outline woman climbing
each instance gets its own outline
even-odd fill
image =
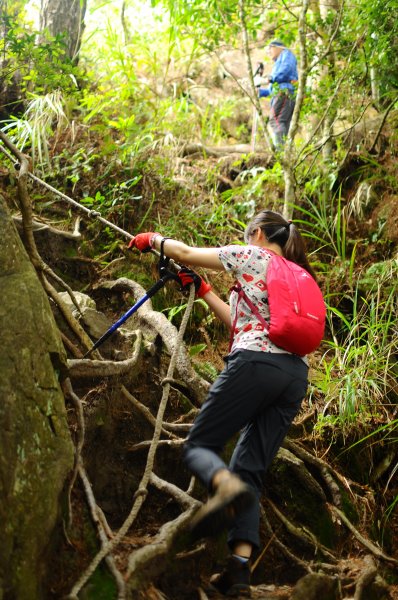
[[[191,524],[191,535],[195,539],[216,534],[228,527],[228,544],[231,552],[225,570],[211,578],[211,585],[226,596],[250,595],[250,559],[253,550],[259,548],[260,499],[264,475],[281,445],[306,393],[308,368],[306,358],[290,352],[274,344],[270,339],[264,321],[270,318],[267,290],[266,273],[273,255],[282,256],[303,268],[306,277],[314,275],[306,256],[302,238],[296,227],[276,212],[265,210],[255,216],[245,229],[245,245],[231,245],[219,248],[191,247],[179,241],[162,237],[159,233],[150,232],[138,234],[129,244],[142,252],[163,248],[163,253],[180,264],[229,272],[259,312],[263,321],[255,315],[247,302],[237,300],[238,294],[233,291],[228,305],[212,291],[211,286],[192,270],[183,268],[179,274],[184,288],[194,282],[197,297],[203,298],[213,312],[232,330],[233,338],[224,369],[210,389],[207,399],[193,425],[184,446],[184,460],[188,468],[208,489],[210,498],[195,515]],[[240,430],[240,435],[228,467],[219,456],[229,439]]]

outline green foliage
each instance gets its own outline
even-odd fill
[[[212,384],[215,381],[219,374],[217,370],[212,363],[206,361],[202,362],[195,362],[194,367],[197,373]]]
[[[353,262],[355,257],[355,246],[350,257],[348,248],[347,229],[347,221],[346,212],[342,205],[341,188],[338,193],[337,197],[333,197],[330,203],[327,197],[319,189],[322,179],[317,177],[314,181],[308,182],[305,188],[315,196],[314,201],[307,196],[305,198],[305,206],[293,206],[298,216],[302,216],[302,218],[295,218],[295,222],[299,225],[303,236],[313,241],[318,248],[321,255],[325,256],[328,264],[331,259],[337,257],[344,262],[349,260],[349,272],[352,273]]]
[[[95,161],[99,158],[99,154],[95,153],[93,148],[79,147],[75,149],[64,148],[60,154],[56,155],[53,159],[54,172],[58,172],[62,169],[64,175],[73,185],[72,190],[79,181],[93,171],[95,165]]]
[[[360,4],[359,17],[359,21],[367,32],[364,45],[364,52],[367,65],[375,69],[380,83],[380,93],[384,101],[397,97],[398,81],[398,26],[396,15],[398,6],[396,0],[375,0],[370,3],[363,0]]]
[[[358,284],[361,288],[369,291],[374,289],[375,281],[381,281],[383,284],[382,292],[384,297],[388,294],[395,292],[398,279],[398,259],[393,259],[380,262],[376,262],[369,266],[365,271],[360,273]]]
[[[395,338],[398,322],[398,310],[396,295],[393,290],[384,300],[381,293],[382,283],[377,282],[371,292],[363,297],[358,289],[352,297],[345,297],[351,304],[351,313],[345,313],[333,306],[328,306],[328,320],[332,339],[327,344],[328,348],[324,354],[321,365],[323,376],[318,378],[316,384],[324,396],[325,407],[318,426],[321,427],[328,423],[338,423],[342,426],[348,428],[366,423],[368,418],[380,418],[383,414],[381,407],[387,400],[393,401],[394,377],[390,369],[392,356],[395,346]]]
[[[215,247],[243,238],[243,223],[238,219],[233,200],[229,198],[220,204],[215,202],[210,204],[194,206],[187,199],[175,203],[174,207],[173,218],[169,219],[169,213],[164,218],[159,212],[156,219],[147,220],[145,227],[155,231],[161,231],[166,237],[176,237],[182,239],[187,243],[196,246],[201,246],[205,245]]]
[[[49,94],[60,88],[65,93],[76,93],[78,88],[77,83],[80,73],[67,56],[65,43],[62,37],[51,37],[43,32],[32,31],[22,20],[15,21],[12,17],[3,14],[4,37],[0,39],[1,53],[7,58],[6,67],[2,75],[6,81],[11,82],[15,73],[19,72],[22,95],[33,91],[36,96]],[[40,44],[36,43],[40,37]]]
[[[392,502],[390,504],[387,508],[384,514],[384,521],[386,522],[390,519],[398,504],[398,495],[396,495]],[[394,474],[396,473],[398,465],[396,465],[394,469]]]
[[[193,357],[199,354],[204,351],[207,347],[207,345],[203,343],[199,344],[197,344],[190,347],[189,350],[189,354],[192,358]]]
[[[219,44],[230,43],[235,44],[240,34],[240,3],[236,0],[223,1],[213,0],[193,0],[189,2],[182,0],[152,0],[152,6],[163,5],[168,9],[170,17],[170,25],[173,36],[185,34],[190,37],[194,37],[200,45],[208,51],[215,49]],[[263,5],[261,1],[254,0],[242,4],[248,28],[254,37],[263,24],[265,18]]]
[[[181,315],[182,312],[186,310],[187,306],[187,302],[183,302],[178,305],[166,308],[161,312],[166,312],[168,320],[172,321],[177,315]],[[194,300],[194,305],[200,306],[204,308],[207,313],[209,310],[207,304],[201,299]],[[200,352],[204,349],[201,344],[196,346],[193,346],[194,350],[193,348],[191,355],[194,356]]]

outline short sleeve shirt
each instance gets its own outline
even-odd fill
[[[219,248],[219,257],[225,269],[238,281],[249,298],[255,304],[266,321],[270,320],[268,297],[266,286],[266,273],[272,255],[265,248],[249,245],[245,246],[231,245]],[[284,354],[290,354],[285,350],[278,347],[269,340],[267,331],[262,323],[258,320],[244,300],[239,301],[237,319],[235,326],[234,337],[231,352],[239,348],[248,350]],[[237,292],[232,292],[230,298],[231,318],[232,324],[235,318],[237,307]]]

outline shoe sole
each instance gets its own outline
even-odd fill
[[[227,597],[236,597],[234,598],[240,597],[251,598],[251,589],[249,585],[243,584],[235,584],[230,587],[226,592],[223,592],[216,587],[215,585],[210,583],[205,590],[209,595],[215,594],[219,595],[223,595]]]
[[[232,524],[237,514],[249,507],[256,501],[256,496],[250,488],[246,486],[233,495],[224,499],[220,499],[215,496],[202,507],[194,517],[190,527],[190,534],[193,541],[204,537],[213,537],[217,535]]]
[[[248,586],[244,584],[236,584],[230,587],[225,595],[228,597],[240,597],[251,598],[251,591],[250,586]]]

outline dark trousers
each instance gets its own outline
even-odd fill
[[[229,469],[237,474],[255,490],[256,495],[260,499],[265,472],[279,449],[288,429],[299,409],[307,387],[307,377],[308,369],[304,362],[297,356],[285,354],[277,354],[240,350],[225,358],[226,366],[210,389],[208,397],[192,427],[184,446],[184,460],[187,466],[210,491],[212,478],[218,470],[228,468],[219,455],[227,442],[236,432],[241,431],[240,436],[229,465]],[[231,546],[237,541],[242,540],[259,547],[259,529],[260,509],[258,504],[240,514],[229,534],[228,541]]]
[[[272,98],[269,122],[273,132],[274,138],[274,144],[277,149],[282,147],[285,141],[286,136],[287,136],[295,105],[295,101],[293,97],[287,93],[281,92]]]

